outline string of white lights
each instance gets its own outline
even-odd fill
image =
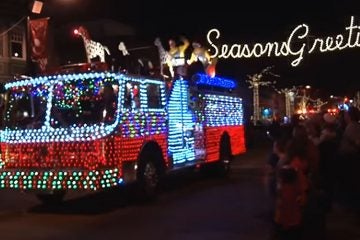
[[[345,34],[337,34],[336,37],[329,36],[321,38],[317,38],[312,42],[303,41],[309,37],[309,26],[305,24],[301,24],[295,27],[289,36],[286,41],[278,42],[268,42],[264,44],[256,43],[251,46],[248,44],[217,44],[213,41],[218,41],[221,35],[219,30],[214,28],[208,31],[207,36],[207,40],[211,47],[209,51],[213,53],[210,57],[215,58],[257,58],[265,56],[269,57],[292,56],[297,57],[290,63],[294,67],[298,66],[303,59],[305,53],[311,54],[317,51],[322,53],[351,48],[360,47],[360,27],[354,23],[354,16],[351,16],[351,18],[349,26],[345,27]],[[293,44],[300,41],[301,44]],[[306,49],[310,49],[307,52]]]

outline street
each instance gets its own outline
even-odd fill
[[[234,161],[233,170],[229,178],[224,179],[200,175],[199,171],[172,176],[156,200],[148,203],[136,201],[127,189],[116,190],[79,196],[68,196],[64,204],[54,207],[42,206],[33,195],[6,190],[1,192],[0,221],[0,239],[8,240],[27,239],[135,239],[229,239],[269,239],[272,229],[271,218],[271,204],[265,190],[263,170],[267,155],[270,150],[269,146],[251,148],[246,154],[237,157]],[[332,211],[327,217],[327,239],[340,239],[345,240],[360,239],[360,223],[359,212],[340,204],[335,203]],[[315,236],[310,232],[307,236]]]

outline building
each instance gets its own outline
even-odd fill
[[[27,8],[27,1],[23,0],[10,1],[8,0],[2,0],[0,4],[0,65],[0,82],[5,82],[12,78],[16,75],[25,74],[26,72],[27,53],[26,49],[26,26],[27,18],[25,13]],[[23,12],[19,11],[19,9],[23,9]],[[22,8],[18,6],[24,6]]]

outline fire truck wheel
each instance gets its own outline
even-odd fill
[[[138,179],[139,181],[139,188],[140,198],[144,200],[150,200],[155,198],[158,189],[160,178],[159,170],[158,169],[153,161],[149,160],[148,161],[144,161],[139,167]]]
[[[221,138],[220,157],[217,168],[219,175],[220,176],[224,176],[222,177],[228,176],[231,169],[231,162],[233,157],[231,151],[231,146],[230,139],[229,135],[226,134]]]
[[[58,204],[62,202],[66,193],[64,190],[58,190],[51,193],[40,193],[36,195],[39,200],[45,205],[51,205]]]
[[[164,175],[164,167],[162,153],[161,149],[155,142],[150,142],[143,147],[139,157],[138,166],[137,178],[138,186],[138,196],[140,200],[154,200],[160,187],[161,180]]]

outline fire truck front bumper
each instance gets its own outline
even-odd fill
[[[123,179],[119,170],[116,168],[114,169],[90,170],[42,170],[24,170],[0,169],[0,189],[36,190],[43,191],[66,190],[93,190],[93,191],[120,185],[123,183]]]

